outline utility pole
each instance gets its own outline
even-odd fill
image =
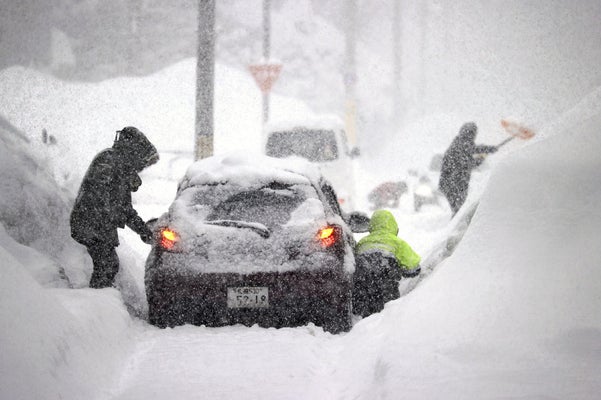
[[[140,35],[139,25],[144,5],[141,0],[130,0],[127,4],[127,14],[129,29],[127,33],[127,51],[128,57],[131,61],[127,63],[127,70],[130,74],[134,74],[139,68],[138,63],[134,62],[136,59],[136,52],[142,45],[142,41]]]
[[[270,18],[271,0],[263,0],[263,61],[266,65],[270,60],[270,33],[271,29]],[[269,117],[269,91],[263,91],[263,122],[264,124],[268,121]]]
[[[424,116],[426,112],[427,97],[429,94],[427,86],[428,82],[428,76],[427,72],[428,66],[426,61],[428,49],[428,35],[427,31],[429,22],[429,1],[426,0],[419,4],[419,8],[421,24],[420,31],[420,53],[419,55],[420,59],[419,63],[420,67],[420,82],[419,93],[420,115]]]
[[[357,134],[356,121],[357,114],[356,95],[356,83],[357,79],[356,68],[356,41],[357,19],[357,0],[348,0],[345,2],[346,26],[346,30],[345,34],[346,40],[346,53],[345,62],[344,81],[346,94],[345,115],[345,128],[351,147],[355,146],[357,142],[356,138]]]
[[[393,129],[396,131],[401,123],[402,109],[403,106],[402,101],[401,76],[402,59],[401,30],[401,0],[392,0],[393,2],[392,40],[393,50],[393,77],[392,75],[393,99],[392,116],[391,120],[394,125]]]
[[[196,160],[212,156],[213,152],[214,114],[214,85],[215,21],[215,0],[199,0],[198,25],[197,79],[196,98],[195,145],[194,158]]]

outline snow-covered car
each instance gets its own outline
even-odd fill
[[[283,159],[252,155],[228,154],[198,161],[191,165],[180,182],[175,199],[168,211],[152,224],[156,240],[146,262],[145,280],[150,323],[162,327],[189,323],[197,325],[216,326],[235,324],[270,326],[298,326],[312,322],[330,332],[348,331],[351,327],[352,281],[354,266],[352,225],[355,232],[366,231],[368,219],[361,213],[346,214],[341,211],[334,191],[315,166],[301,158]]]
[[[319,166],[324,176],[332,183],[338,194],[341,206],[348,211],[353,210],[355,198],[354,178],[352,160],[358,153],[357,147],[350,149],[343,123],[339,117],[328,115],[315,117],[311,117],[295,120],[270,122],[264,130],[264,151],[267,156],[282,158],[292,156],[302,157]]]

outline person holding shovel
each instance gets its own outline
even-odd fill
[[[439,189],[445,196],[450,206],[454,216],[464,203],[467,197],[470,179],[472,170],[481,164],[484,160],[486,155],[496,152],[499,146],[479,145],[474,144],[477,133],[477,125],[473,122],[469,122],[462,125],[459,133],[444,154],[441,167],[441,171],[439,181]]]

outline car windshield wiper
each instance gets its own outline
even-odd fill
[[[249,229],[254,231],[264,238],[268,238],[270,236],[270,232],[268,228],[262,224],[258,223],[238,220],[215,220],[211,221],[204,221],[205,224],[223,226],[227,227],[242,228]]]

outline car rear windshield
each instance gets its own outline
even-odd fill
[[[207,206],[208,212],[205,218],[206,221],[216,221],[221,220],[240,221],[263,224],[270,230],[287,223],[290,219],[293,212],[309,197],[317,198],[316,190],[311,185],[287,185],[275,183],[252,189],[226,184],[200,186],[194,195],[192,207]]]
[[[332,161],[338,159],[338,148],[334,131],[330,130],[297,129],[289,131],[283,131],[273,132],[268,139],[266,146],[266,155],[281,158],[293,155],[299,156],[307,159],[313,162],[319,162]]]

